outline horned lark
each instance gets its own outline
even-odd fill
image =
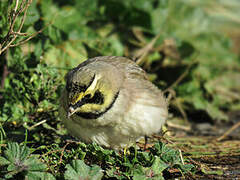
[[[167,102],[161,91],[153,84],[148,79],[145,72],[134,62],[129,59],[123,57],[109,56],[102,56],[89,59],[82,63],[77,67],[71,70],[66,76],[66,87],[63,91],[61,99],[60,115],[69,133],[87,143],[94,142],[100,145],[108,148],[119,149],[131,144],[142,136],[159,132],[168,115]]]

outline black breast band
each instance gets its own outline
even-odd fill
[[[88,119],[96,119],[103,115],[105,113],[109,110],[111,109],[115,102],[118,97],[119,93],[119,90],[115,95],[113,101],[111,103],[104,111],[95,113],[90,112],[86,113],[80,112],[76,112],[76,116],[77,115],[83,118]]]

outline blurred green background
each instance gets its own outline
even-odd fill
[[[170,113],[169,121],[175,121],[179,123],[200,122],[210,122],[214,124],[232,121],[232,114],[239,114],[240,110],[240,6],[239,0],[134,0],[67,0],[33,0],[29,7],[22,27],[21,32],[9,34],[10,21],[14,19],[14,8],[18,1],[20,7],[31,1],[23,0],[16,1],[0,0],[0,74],[1,83],[0,92],[0,154],[9,141],[25,142],[32,151],[15,143],[9,144],[4,157],[0,156],[0,165],[9,165],[0,177],[12,178],[17,174],[24,172],[21,176],[31,176],[33,171],[45,172],[45,168],[60,179],[64,177],[67,179],[75,173],[81,173],[77,166],[86,170],[86,174],[95,172],[100,179],[103,175],[101,169],[97,166],[89,167],[79,160],[73,161],[74,165],[67,164],[73,159],[83,159],[89,164],[96,163],[109,170],[105,172],[104,177],[131,178],[135,172],[139,178],[145,177],[147,172],[161,169],[160,175],[155,176],[157,180],[162,176],[162,171],[169,175],[165,170],[177,166],[182,173],[193,168],[190,164],[182,165],[178,151],[169,150],[163,144],[157,144],[151,153],[143,152],[137,156],[133,150],[127,159],[115,154],[111,151],[102,149],[94,145],[75,145],[64,152],[69,143],[65,143],[60,137],[67,134],[60,122],[58,115],[59,100],[64,83],[64,75],[71,69],[88,58],[103,55],[125,56],[134,60],[148,73],[150,80],[166,93],[172,95],[169,109]],[[17,32],[21,24],[21,18],[25,17],[23,11],[16,20],[12,31]],[[3,53],[2,51],[15,35],[16,39],[11,43],[17,47],[9,47]],[[41,156],[41,160],[45,165],[31,156],[32,152]],[[52,175],[39,173],[39,177],[52,179]],[[157,158],[166,150],[166,157]],[[35,37],[22,44],[26,38]],[[134,163],[139,163],[137,169]],[[22,158],[19,165],[19,157]],[[169,163],[164,165],[163,161]],[[0,171],[4,169],[0,166]]]
[[[15,121],[20,124],[31,122],[31,117],[41,111],[49,112],[57,109],[61,86],[66,72],[88,58],[101,55],[108,55],[125,56],[137,61],[149,74],[150,79],[163,90],[174,89],[175,95],[170,109],[174,117],[189,119],[196,121],[216,121],[229,119],[228,113],[240,110],[240,72],[239,43],[240,11],[239,13],[240,3],[236,0],[225,1],[219,0],[210,1],[192,0],[188,1],[182,0],[138,0],[134,1],[128,0],[123,1],[111,0],[97,0],[93,1],[83,0],[56,1],[52,0],[38,0],[31,3],[22,31],[30,34],[45,28],[43,32],[23,45],[9,49],[1,55],[0,74],[2,80],[1,97],[1,123]],[[8,18],[10,10],[14,6],[14,2],[3,0],[0,5],[0,36],[2,43],[9,27]],[[3,81],[3,73],[5,64],[9,73]],[[26,37],[18,37],[15,43],[20,41]],[[16,23],[20,24],[20,17]]]

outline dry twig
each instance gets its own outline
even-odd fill
[[[168,121],[167,124],[168,126],[174,128],[186,131],[190,131],[191,129],[191,127],[189,126],[185,126],[173,123]]]
[[[1,42],[0,47],[0,55],[9,48],[11,47],[15,47],[21,45],[25,43],[36,36],[44,30],[50,25],[53,23],[51,22],[47,25],[38,31],[32,34],[28,35],[27,33],[23,32],[21,32],[23,26],[27,15],[27,11],[32,2],[32,0],[22,0],[19,6],[19,0],[16,0],[16,3],[14,8],[10,14],[9,19],[9,24],[10,24],[8,32],[4,38],[3,37],[3,42]],[[19,17],[23,12],[23,15],[20,20],[20,24],[17,28],[16,26],[16,22]],[[17,39],[19,37],[27,37],[25,38],[14,44],[13,44]]]
[[[139,57],[136,62],[137,64],[141,64],[143,61],[151,51],[153,49],[154,45],[159,37],[160,37],[160,34],[159,34],[155,36],[150,43],[149,42],[146,46],[139,50],[138,51],[136,54],[136,57],[133,59],[137,59],[135,58]]]
[[[220,141],[227,137],[229,134],[239,127],[240,127],[240,122],[239,122],[235,124],[227,131],[221,136],[218,138],[217,137],[217,141]]]
[[[64,154],[63,154],[66,148],[70,143],[71,142],[67,142],[62,149],[60,157],[59,163],[60,165],[62,163],[62,159]]]
[[[30,131],[34,129],[36,127],[46,122],[48,120],[45,119],[35,124],[28,128],[29,131],[30,129]]]
[[[197,61],[195,58],[187,67],[186,69],[178,78],[173,84],[168,87],[165,91],[167,91],[174,88],[175,87],[187,76],[191,68]]]
[[[29,35],[29,34],[25,32],[21,32],[26,18],[28,9],[30,6],[32,2],[32,0],[22,0],[20,4],[19,2],[21,1],[17,0],[16,0],[14,8],[11,11],[8,17],[8,20],[9,28],[8,32],[0,43],[0,55],[9,48],[19,46],[27,42],[31,39],[38,35],[38,34],[43,32],[49,25],[51,25],[53,21],[48,24],[44,27],[38,31]],[[4,82],[9,72],[8,71],[6,63],[4,63],[4,64],[2,77],[0,89],[4,87]],[[16,23],[19,18],[20,23],[17,27]],[[19,40],[20,36],[22,38]],[[0,98],[1,100],[1,95]]]
[[[1,49],[0,50],[0,55],[9,48],[16,39],[17,37],[21,36],[25,36],[28,34],[26,33],[22,33],[21,31],[26,18],[28,8],[32,2],[32,0],[22,0],[19,7],[19,0],[16,0],[15,6],[11,13],[10,12],[9,21],[10,26],[7,34],[4,38],[2,43],[0,45]],[[20,14],[22,14],[23,12],[23,16],[21,17],[20,24],[17,28],[15,27],[16,23],[16,21],[18,18]],[[16,31],[13,29],[17,29]]]

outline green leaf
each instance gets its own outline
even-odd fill
[[[70,163],[72,164],[67,164],[66,167],[67,169],[64,175],[65,179],[73,180],[84,179],[88,179],[99,180],[101,179],[103,175],[102,170],[99,166],[95,165],[92,167],[87,166],[84,162],[85,161],[79,160],[74,160]]]
[[[26,160],[25,161],[24,163],[27,167],[28,165],[28,171],[44,171],[47,167],[45,164],[41,163],[35,163],[39,161],[38,160],[36,156],[32,156],[30,157]]]
[[[147,180],[151,178],[148,178],[144,175],[136,174],[138,175],[134,175],[133,177],[133,180]]]
[[[151,167],[145,167],[138,165],[134,168],[133,175],[133,179],[135,180],[146,179],[144,180],[157,179],[155,180],[160,179],[158,180],[164,179],[162,173],[162,171],[169,167],[169,165],[168,165],[158,157],[157,156],[153,157],[155,158],[153,163]]]
[[[152,169],[155,175],[161,175],[162,177],[162,171],[169,167],[170,166],[163,161],[157,156],[155,156],[155,159],[152,166]]]
[[[10,164],[12,162],[9,161],[5,158],[1,156],[0,157],[0,165],[2,166]]]
[[[40,17],[37,7],[37,3],[36,1],[32,1],[31,5],[29,7],[26,18],[24,24],[24,25],[28,26],[33,25],[33,23],[37,21]]]
[[[57,179],[51,174],[46,172],[32,172],[30,171],[26,174],[25,179],[34,180],[53,180]]]
[[[17,143],[8,143],[8,147],[7,148],[4,152],[4,157],[0,157],[0,162],[1,160],[2,165],[8,165],[7,168],[8,173],[4,176],[8,177],[20,173],[24,173],[24,172],[37,175],[40,173],[40,174],[46,170],[46,165],[39,161],[39,160],[36,155],[31,155],[30,152],[29,148],[24,145],[20,145]]]

